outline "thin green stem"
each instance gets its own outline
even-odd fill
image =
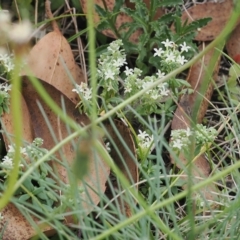
[[[22,115],[20,103],[21,103],[20,86],[20,79],[19,74],[22,60],[19,56],[15,56],[15,66],[12,77],[11,101],[11,108],[10,110],[13,117],[13,125],[15,136],[14,134],[15,153],[13,159],[13,169],[12,169],[8,179],[8,184],[6,189],[1,197],[0,202],[0,209],[4,208],[8,203],[10,199],[14,193],[15,189],[14,187],[17,181],[19,172],[19,165],[21,156],[20,149],[22,142]]]

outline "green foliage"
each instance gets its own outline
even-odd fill
[[[187,45],[192,47],[192,51],[185,55],[190,59],[197,50],[196,46],[192,42],[197,32],[197,29],[202,27],[210,21],[210,18],[197,20],[189,24],[185,23],[182,23],[181,18],[182,13],[180,7],[182,0],[173,0],[169,1],[167,0],[159,1],[153,0],[151,3],[150,9],[148,9],[145,3],[141,0],[134,0],[130,2],[135,3],[135,9],[131,9],[126,7],[121,7],[122,1],[116,1],[115,6],[112,12],[110,12],[96,5],[96,10],[101,17],[102,21],[98,26],[98,30],[111,29],[116,36],[122,39],[127,55],[133,54],[137,55],[136,66],[142,70],[144,75],[152,71],[156,65],[152,65],[153,62],[149,61],[152,57],[152,47],[161,47],[161,42],[169,39],[173,41],[178,45],[186,42]],[[121,24],[121,27],[117,30],[115,26],[116,18],[120,12],[126,14],[134,20],[129,23]],[[154,17],[156,10],[160,7],[166,7],[174,7],[175,11],[165,15],[155,20]],[[143,31],[138,40],[138,44],[134,44],[129,41],[129,37],[139,28]],[[175,31],[171,30],[170,26],[175,26]]]
[[[232,103],[237,106],[239,104],[240,98],[240,86],[237,80],[237,79],[240,75],[240,68],[239,64],[235,63],[230,67],[229,74],[229,78],[227,82],[226,89],[225,89],[230,98]]]
[[[53,205],[57,203],[58,199],[56,196],[56,190],[54,186],[56,186],[56,181],[49,177],[54,172],[48,160],[39,166],[32,174],[28,176],[20,187],[14,194],[18,202],[23,204],[26,201],[33,204],[33,208],[41,213],[44,209],[49,211],[55,206]],[[46,149],[40,148],[43,142],[42,139],[36,138],[33,142],[25,148],[21,148],[22,155],[31,162],[26,163],[23,158],[22,162],[25,165],[21,164],[20,167],[23,170],[26,166],[29,167],[33,166],[47,151]],[[11,169],[13,165],[12,160],[15,152],[14,147],[11,146],[7,155],[3,159],[2,163],[0,164],[2,169],[1,174],[2,177],[5,178],[11,173]],[[7,181],[0,187],[4,189],[7,185]],[[20,171],[20,178],[24,173],[24,171]]]
[[[7,92],[3,91],[0,91],[0,117],[3,113],[7,113],[9,112],[10,96]]]
[[[16,1],[12,1],[12,9],[15,13],[16,16],[18,16],[18,11],[20,14],[21,18],[26,19],[32,18],[34,15],[30,14],[34,12],[34,7],[32,5],[32,0],[18,0]]]

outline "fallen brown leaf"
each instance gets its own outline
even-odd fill
[[[190,24],[192,21],[204,18],[208,18],[210,17],[213,19],[207,25],[199,30],[197,35],[194,40],[203,41],[210,41],[214,39],[218,36],[225,26],[231,15],[231,13],[233,9],[233,0],[225,0],[225,1],[214,3],[216,2],[206,2],[202,4],[198,4],[194,6],[189,8],[184,12],[183,13],[181,18],[184,23],[187,19]]]
[[[76,69],[75,62],[73,56],[72,51],[66,39],[62,35],[59,31],[55,31],[49,33],[42,38],[31,50],[27,59],[27,63],[25,71],[22,75],[29,75],[28,72],[35,77],[47,82],[55,87],[60,91],[66,95],[70,100],[76,104],[79,100],[78,96],[75,92],[71,92],[74,87],[74,82],[76,82]]]
[[[26,219],[16,206],[12,203],[9,203],[1,212],[3,219],[0,220],[0,229],[2,230],[4,229],[3,233],[2,240],[27,240],[31,238],[36,235],[36,231]],[[38,228],[48,236],[51,236],[56,233],[56,230],[51,227],[51,226],[38,224],[39,220],[37,218],[33,218],[36,223],[38,226]]]
[[[52,111],[39,95],[26,76],[24,77],[22,87],[22,93],[28,107],[35,137],[39,137],[44,140],[43,147],[50,149],[54,147],[58,142],[66,138],[70,133],[70,131],[66,124],[60,120],[58,116]],[[54,87],[46,82],[40,80],[41,83],[46,91],[59,107],[63,108],[63,101],[66,115],[76,121],[79,125],[84,126],[90,123],[88,117],[84,114],[80,114],[73,103]],[[109,168],[100,158],[96,164],[93,156],[89,156],[89,171],[85,180],[91,187],[97,191],[105,191],[105,185],[109,172]],[[57,152],[57,156],[63,163],[67,161],[68,165],[72,165],[75,155],[74,146],[69,142],[62,147],[61,152]],[[69,183],[68,176],[68,170],[60,164],[55,162],[53,163],[57,170],[60,179],[65,183]],[[85,208],[91,211],[94,202],[96,205],[100,200],[98,195],[88,188],[91,201],[86,199],[86,202],[90,203],[88,207],[86,204]],[[40,104],[47,117],[48,121],[55,136],[52,136],[41,111],[38,105]],[[79,139],[75,139],[75,144],[80,144]]]

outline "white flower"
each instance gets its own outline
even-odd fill
[[[75,87],[77,88],[75,88],[71,91],[78,93],[80,95],[82,94],[85,100],[90,100],[92,97],[92,89],[87,87],[89,86],[85,83],[83,82],[82,81],[80,85],[76,84]]]
[[[86,100],[90,100],[92,97],[92,90],[88,88],[89,89],[86,89],[84,93],[84,97]]]
[[[124,92],[126,93],[130,93],[132,91],[132,87],[130,86],[129,85],[129,84],[125,86],[125,88]]]
[[[0,54],[0,62],[2,63],[6,70],[8,72],[12,71],[14,68],[13,60],[12,59],[12,55],[4,54]]]
[[[161,48],[157,49],[158,48],[154,48],[154,52],[155,50],[154,56],[156,56],[160,57],[164,52],[165,51]]]
[[[12,26],[12,28],[9,32],[8,34],[11,41],[16,43],[21,44],[28,42],[30,38],[32,31],[32,27],[30,21],[26,20],[23,20],[23,21]]]
[[[172,146],[174,147],[172,148],[179,148],[177,149],[181,150],[183,146],[184,145],[180,139],[175,139],[173,142]]]
[[[6,92],[9,92],[7,91],[11,90],[12,85],[10,84],[11,85],[5,84],[0,84],[0,89]]]
[[[106,142],[105,145],[107,151],[110,152],[111,150],[110,146],[110,142]]]
[[[26,148],[22,147],[20,147],[20,153],[24,155],[27,155]]]
[[[158,70],[157,75],[158,78],[160,79],[165,76],[165,73],[163,72],[160,71],[162,70]]]
[[[14,147],[12,145],[8,145],[8,149],[9,147],[8,152],[10,153],[14,153],[15,151]]]
[[[157,91],[154,91],[151,95],[150,97],[154,100],[157,100],[160,96]]]
[[[167,90],[167,88],[164,84],[160,89],[160,95],[163,96],[168,96],[169,92],[170,92],[168,88]]]
[[[14,64],[13,63],[9,61],[10,62],[6,62],[4,65],[5,67],[7,72],[11,72],[14,68]]]
[[[174,62],[176,58],[175,54],[172,52],[171,52],[167,54],[166,62]]]
[[[178,56],[177,58],[177,62],[181,64],[182,65],[184,65],[185,61],[186,63],[187,61],[184,56]]]
[[[142,89],[146,89],[150,86],[151,86],[153,82],[151,81],[143,81],[142,83],[142,87],[141,85]],[[148,94],[153,90],[151,89],[150,89],[145,92]]]
[[[5,61],[5,59],[7,59],[9,57],[8,54],[4,53],[6,54],[0,54],[0,61]]]
[[[168,39],[165,41],[160,42],[165,45],[163,46],[167,47],[165,48],[172,47],[174,46],[174,42],[173,41],[169,41],[169,39]]]
[[[135,75],[140,77],[142,73],[142,72],[143,71],[138,68],[134,68],[134,73]]]
[[[114,52],[119,51],[119,49],[123,44],[121,39],[117,39],[119,40],[116,40],[111,43],[110,44],[107,48],[107,50],[114,53]]]
[[[126,74],[126,76],[132,75],[133,73],[133,69],[130,68],[130,70],[126,65],[124,73]]]
[[[182,43],[184,44],[180,44],[181,48],[181,52],[185,52],[183,51],[188,52],[188,49],[192,48],[191,47],[186,45],[186,42]]]
[[[141,141],[142,140],[149,136],[145,131],[142,132],[139,128],[139,132],[138,137]]]
[[[105,77],[106,79],[110,79],[114,80],[115,76],[115,73],[113,71],[109,70],[108,69],[105,73]]]
[[[120,56],[117,60],[113,60],[113,66],[117,67],[121,67],[125,64],[127,64],[126,60],[124,59],[126,58],[120,58]]]
[[[4,156],[3,160],[2,158],[2,162],[1,165],[5,168],[9,168],[10,170],[13,166],[12,158],[10,158],[10,157],[6,155],[7,156]]]

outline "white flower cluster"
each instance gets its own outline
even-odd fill
[[[0,62],[4,67],[6,71],[7,72],[11,72],[14,68],[13,58],[13,54],[10,55],[6,54],[0,54]]]
[[[217,135],[217,130],[212,127],[208,128],[205,126],[201,124],[197,124],[196,127],[196,129],[192,130],[189,129],[191,128],[174,130],[171,133],[171,144],[170,144],[173,149],[174,150],[178,151],[188,147],[191,142],[189,137],[193,135],[195,137],[197,146],[203,146],[209,143],[213,142]]]
[[[9,86],[7,83],[4,83],[0,84],[0,91],[6,92],[6,93],[11,90],[12,85],[10,84]]]
[[[32,141],[34,142],[26,147],[20,147],[20,153],[24,159],[24,157],[29,157],[32,159],[36,159],[36,160],[42,157],[47,151],[46,149],[38,149],[43,143],[43,139],[39,138],[36,138]],[[15,146],[13,145],[9,145],[8,148],[8,152],[6,156],[4,156],[0,165],[3,169],[11,170],[12,169],[14,165],[13,163],[13,159],[15,152]],[[18,166],[23,167],[23,163]]]
[[[208,128],[205,126],[201,124],[197,124],[197,127],[195,133],[196,140],[196,144],[203,145],[213,142],[217,136],[217,132],[218,133],[216,129],[212,127]]]
[[[153,136],[151,136],[147,133],[144,131],[139,130],[139,134],[137,136],[137,140],[138,144],[137,153],[139,157],[142,161],[145,161],[147,158],[149,154],[150,148],[153,142]]]
[[[143,89],[145,89],[151,85],[156,81],[166,75],[159,70],[157,74],[157,76],[147,76],[142,79],[140,78],[141,76],[142,71],[138,68],[130,69],[126,66],[125,72],[126,76],[125,83],[124,91],[125,89],[125,94],[133,94],[136,92],[136,88],[139,91]],[[160,100],[165,96],[168,96],[169,92],[168,85],[167,83],[160,83],[155,87],[151,89],[146,91],[143,97],[147,97],[155,101]]]
[[[106,52],[102,54],[101,55],[98,61],[98,68],[97,72],[98,76],[100,79],[100,85],[103,86],[107,86],[107,91],[109,91],[113,90],[114,92],[118,91],[118,87],[117,86],[118,82],[117,80],[119,77],[120,72],[120,68],[126,64],[126,54],[125,54],[123,49],[120,49],[123,44],[121,39],[114,41],[108,46],[108,47]]]
[[[191,132],[190,128],[186,128],[188,129],[181,129],[173,130],[171,133],[171,147],[175,150],[181,150],[181,149],[186,147],[189,146],[190,142],[189,136],[190,137],[192,134],[192,130]]]
[[[139,134],[137,135],[138,139],[138,146],[142,149],[149,150],[150,147],[153,141],[153,136],[151,136],[147,133],[144,131],[139,130]]]
[[[86,100],[91,100],[92,96],[92,90],[93,89],[89,88],[87,84],[83,82],[82,81],[80,85],[76,84],[75,86],[76,88],[71,91],[78,93],[80,96],[81,98],[81,96]]]
[[[2,168],[10,170],[13,168],[13,159],[15,152],[15,147],[13,145],[9,145],[8,154],[4,156],[1,163],[0,164]],[[27,155],[26,148],[21,147],[20,149],[20,153],[23,155]],[[18,166],[23,167],[23,165],[21,164]]]
[[[187,51],[191,48],[185,44],[187,43],[185,41],[184,43],[179,45],[180,46],[180,50],[179,52],[178,47],[173,41],[169,41],[169,39],[166,39],[168,40],[162,42],[166,49],[165,50],[162,48],[154,48],[154,52],[155,50],[154,56],[156,56],[160,57],[167,63],[176,63],[180,65],[182,65],[187,62],[187,61],[183,55],[181,54],[184,52],[189,52]]]

